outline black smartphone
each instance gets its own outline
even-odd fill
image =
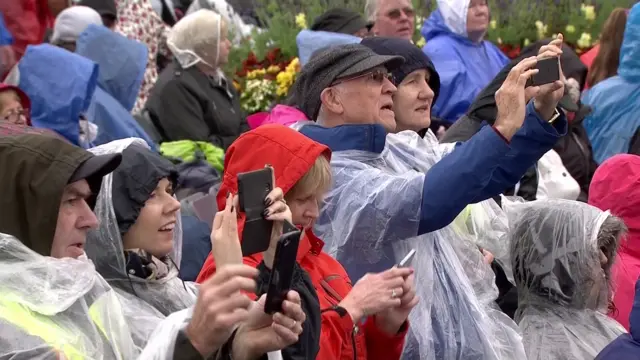
[[[301,231],[289,224],[290,227],[284,226],[285,230],[287,228],[294,230],[283,233],[278,242],[275,254],[266,298],[264,311],[268,314],[272,314],[276,312],[282,311],[282,304],[291,286],[294,268],[296,261],[299,243],[301,235]]]
[[[273,170],[270,166],[259,170],[237,174],[239,205],[239,210],[245,213],[245,224],[242,232],[241,247],[243,256],[247,256],[263,252],[269,248],[273,223],[263,217],[263,213],[266,208],[265,199],[273,188]]]
[[[398,263],[397,267],[401,268],[403,267],[407,267],[411,264],[412,260],[416,253],[416,251],[417,250],[413,249]]]
[[[535,68],[539,70],[539,72],[531,77],[530,85],[534,86],[538,86],[547,84],[552,83],[560,79],[560,68],[559,57],[552,57],[539,60],[538,61]]]

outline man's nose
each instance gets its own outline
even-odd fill
[[[99,221],[93,211],[85,201],[82,211],[82,214],[80,214],[78,224],[78,228],[87,230],[94,229],[98,228],[99,224]]]
[[[392,94],[396,92],[397,91],[397,87],[387,78],[386,77],[383,81],[382,92],[386,94],[387,93]]]

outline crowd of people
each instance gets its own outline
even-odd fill
[[[426,44],[422,50],[411,41],[417,20],[410,0],[368,0],[362,14],[339,8],[327,10],[296,37],[302,67],[285,101],[263,114],[244,114],[232,79],[222,70],[233,47],[264,25],[248,2],[232,0],[26,0],[0,2],[0,182],[5,190],[0,200],[0,359],[220,359],[593,360],[640,358],[640,224],[636,206],[640,198],[640,4],[611,12],[597,46],[580,56],[558,34],[525,47],[519,57],[510,60],[486,38],[491,10],[485,0],[442,0],[421,27]],[[271,167],[274,185],[266,194],[262,217],[273,224],[267,251],[249,255],[242,251],[251,219],[239,201],[239,174]],[[287,224],[294,224],[301,234],[289,289],[276,313],[264,310],[270,280],[277,275],[276,252]],[[541,84],[535,81],[541,59],[558,58],[560,78]]]

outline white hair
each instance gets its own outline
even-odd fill
[[[365,6],[365,14],[367,18],[368,21],[373,22],[376,20],[378,10],[379,0],[367,0]]]

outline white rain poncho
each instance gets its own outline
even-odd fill
[[[168,273],[164,277],[152,280],[140,278],[127,273],[125,255],[120,231],[113,204],[113,184],[114,172],[103,178],[102,186],[96,203],[95,212],[100,222],[100,226],[98,230],[90,232],[86,247],[87,256],[94,262],[99,273],[115,288],[129,295],[133,295],[143,300],[165,315],[185,309],[195,304],[197,293],[197,287],[194,283],[182,281],[178,276],[178,270],[173,264],[180,264],[182,248],[182,231],[179,211],[174,232],[173,250],[165,263],[168,267]],[[95,154],[118,153],[133,145],[148,149],[148,145],[141,139],[135,138],[129,138],[114,141],[89,150]],[[146,333],[153,328],[140,329]],[[145,169],[139,168],[140,173],[144,173]],[[123,164],[128,160],[123,158]]]
[[[42,256],[31,250],[14,237],[0,233],[0,359],[60,359],[59,354],[68,359],[135,359],[139,351],[134,344],[117,294],[95,270],[93,264],[86,259],[59,259]]]
[[[605,314],[611,297],[610,269],[615,258],[619,237],[624,228],[621,221],[594,207],[580,202],[561,200],[541,200],[533,202],[509,205],[505,208],[509,216],[511,249],[514,274],[518,291],[519,303],[516,318],[522,331],[528,360],[592,360],[607,345],[625,331],[623,327]],[[601,265],[601,252],[609,260],[605,266]]]
[[[402,359],[437,360],[508,360],[524,358],[524,350],[517,326],[510,318],[498,310],[494,302],[498,295],[492,270],[485,262],[478,248],[479,244],[503,258],[507,253],[507,246],[499,241],[506,219],[499,221],[499,208],[491,199],[477,204],[471,213],[481,211],[486,215],[479,219],[464,219],[455,226],[451,225],[434,232],[417,236],[424,178],[427,170],[454,148],[454,144],[439,144],[430,130],[423,140],[415,132],[405,131],[400,133],[387,135],[385,148],[381,154],[353,150],[333,152],[331,162],[335,184],[327,197],[314,231],[326,242],[325,250],[340,261],[346,268],[359,272],[382,271],[396,263],[411,249],[418,251],[412,265],[415,269],[417,294],[421,300],[409,316],[410,326]],[[401,216],[365,219],[361,199],[369,197],[362,189],[375,190],[377,204],[365,200],[366,206],[373,206]],[[473,236],[474,234],[491,234],[489,229],[480,229],[493,223],[502,224],[494,238]],[[306,124],[300,123],[292,127],[298,128]]]

